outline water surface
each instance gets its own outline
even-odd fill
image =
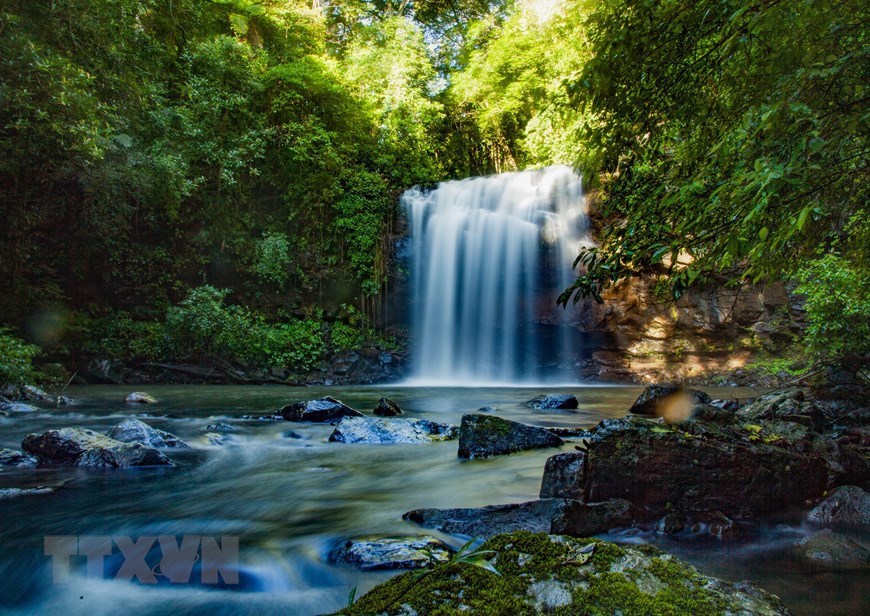
[[[82,405],[0,418],[0,447],[18,448],[25,434],[72,425],[105,431],[126,417],[147,413],[147,423],[177,435],[193,445],[192,450],[167,452],[176,464],[173,468],[98,471],[85,469],[2,469],[0,487],[61,486],[52,493],[0,499],[0,612],[10,614],[115,615],[127,608],[137,614],[320,614],[343,608],[354,585],[362,592],[390,576],[333,566],[327,554],[340,541],[349,537],[429,533],[400,519],[403,512],[420,507],[471,507],[536,499],[545,460],[558,450],[540,450],[476,461],[459,460],[454,442],[413,445],[375,446],[328,443],[331,426],[257,419],[292,401],[332,395],[363,411],[370,411],[382,395],[397,401],[408,417],[458,423],[462,415],[487,405],[500,408],[500,416],[541,426],[592,427],[603,418],[621,416],[641,390],[630,387],[579,387],[558,389],[576,394],[581,404],[579,410],[542,412],[523,407],[520,403],[546,391],[535,388],[446,388],[380,387],[306,388],[225,386],[144,387],[161,401],[156,405],[125,406],[124,397],[131,387],[91,386],[68,390]],[[240,544],[241,585],[215,588],[200,583],[155,586],[86,577],[83,570],[65,584],[52,583],[49,559],[42,553],[45,535],[101,535],[137,537],[156,534],[238,535]],[[657,542],[708,572],[733,580],[750,579],[781,596],[796,614],[850,614],[868,610],[861,591],[868,576],[856,573],[821,573],[803,569],[780,557],[780,547],[808,532],[792,523],[761,529],[753,540],[732,544],[707,541],[662,539],[650,534],[620,534],[610,539]],[[222,447],[205,440],[206,425],[219,421],[236,426]],[[715,396],[751,396],[748,390],[710,390]],[[304,438],[284,437],[290,429]],[[562,449],[570,452],[577,443],[568,442]],[[456,546],[463,540],[444,536]]]

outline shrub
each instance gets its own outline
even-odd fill
[[[39,347],[28,344],[12,334],[8,328],[0,328],[0,386],[21,385],[34,382],[37,378],[38,374],[33,366],[32,362],[39,352]]]
[[[812,262],[798,276],[800,282],[796,292],[806,295],[807,343],[809,350],[825,363],[840,364],[844,367],[857,373],[866,368],[870,352],[870,277],[866,268],[859,264],[854,264],[836,254],[829,254]]]
[[[129,313],[121,311],[104,317],[87,321],[84,326],[88,331],[88,338],[84,350],[99,357],[119,360],[130,359],[153,361],[163,359],[166,352],[166,335],[164,325],[157,321],[144,321],[134,320]]]

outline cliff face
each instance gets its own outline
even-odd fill
[[[800,331],[803,312],[801,303],[790,295],[783,284],[745,285],[739,288],[716,287],[692,290],[676,301],[666,299],[657,289],[655,277],[624,279],[608,290],[601,305],[589,299],[580,304],[578,328],[598,342],[598,348],[580,366],[580,375],[588,379],[615,382],[651,382],[665,380],[686,380],[739,370],[752,361],[760,351],[775,348]]]

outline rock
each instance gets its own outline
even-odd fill
[[[688,524],[689,523],[685,515],[673,513],[669,513],[656,523],[655,532],[661,534],[675,534],[685,530]]]
[[[567,453],[558,454],[549,458],[545,465],[540,492],[540,498],[567,498],[583,500],[583,489],[581,480],[583,476],[583,466],[585,459],[585,452]]]
[[[76,406],[80,404],[78,400],[70,397],[59,395],[56,400],[57,406]]]
[[[486,538],[502,533],[523,530],[579,536],[587,536],[606,532],[614,528],[629,527],[633,524],[634,508],[628,501],[618,500],[599,503],[582,503],[577,500],[554,498],[515,504],[496,505],[479,508],[439,509],[418,509],[403,514],[404,519],[447,533]]]
[[[689,421],[674,427],[653,420],[632,417],[601,422],[589,440],[581,480],[573,476],[553,474],[551,493],[579,493],[592,502],[623,498],[655,515],[662,515],[673,509],[686,513],[720,512],[727,517],[744,518],[775,512],[819,498],[828,486],[831,467],[821,456],[750,440],[752,433],[736,429],[728,431],[711,424]]]
[[[692,407],[691,418],[700,421],[707,421],[722,424],[726,424],[733,423],[737,418],[733,409],[716,406],[712,404],[697,404]]]
[[[697,404],[709,404],[711,400],[710,396],[704,392],[692,389],[686,390],[679,385],[664,384],[647,386],[630,408],[629,412],[637,415],[658,416],[684,415],[683,419],[688,417],[693,406]],[[682,412],[681,406],[686,406],[686,411]]]
[[[545,427],[544,429],[557,436],[565,438],[580,437],[587,437],[591,434],[589,430],[580,428],[560,427]]]
[[[870,525],[870,494],[858,486],[840,486],[832,491],[828,497],[816,506],[807,514],[806,518],[809,522],[817,524],[828,524],[858,526],[865,526]]]
[[[478,548],[498,574],[488,573],[481,568],[450,563],[439,565],[422,577],[410,572],[394,577],[374,588],[341,613],[350,615],[377,614],[391,616],[415,614],[533,614],[537,613],[580,614],[751,614],[761,616],[784,616],[789,613],[776,597],[747,583],[730,583],[706,576],[687,564],[650,546],[637,547],[621,546],[593,539],[580,539],[529,532],[517,532],[493,537]]]
[[[20,395],[22,400],[50,401],[54,399],[42,389],[32,385],[25,385],[21,387],[21,393]]]
[[[544,394],[536,397],[524,403],[525,406],[539,410],[564,409],[577,409],[579,405],[575,396],[570,394]]]
[[[304,435],[292,430],[289,430],[282,432],[282,437],[286,438],[297,439],[307,439]]]
[[[171,461],[158,450],[138,444],[124,443],[88,429],[76,428],[64,428],[57,430],[51,430],[41,434],[28,434],[21,445],[24,450],[37,456],[42,460],[60,463],[69,463],[79,466],[86,466],[124,468],[131,466],[170,465]]]
[[[224,436],[222,434],[210,432],[205,434],[205,438],[210,445],[221,446],[226,444]]]
[[[344,543],[330,554],[330,560],[337,563],[351,565],[366,571],[375,570],[406,569],[424,568],[449,561],[452,551],[445,543],[431,536],[420,536],[418,537],[398,537],[367,540],[351,540]]]
[[[493,416],[478,414],[463,415],[460,428],[458,456],[464,458],[482,458],[532,449],[561,446],[563,442],[560,438],[545,429],[531,426]]]
[[[395,402],[386,398],[381,398],[373,411],[374,415],[386,417],[404,414],[401,409]]]
[[[225,432],[223,433],[234,432],[238,429],[228,423],[222,422],[218,422],[216,423],[207,425],[204,429],[210,432]]]
[[[37,411],[40,409],[35,406],[21,402],[13,402],[4,398],[0,400],[0,409],[4,414],[17,413],[24,413]]]
[[[279,413],[285,420],[292,421],[323,422],[331,421],[345,417],[362,417],[362,414],[332,397],[327,396],[320,399],[300,402],[288,405],[280,409]]]
[[[132,392],[125,397],[125,402],[131,404],[138,404],[142,403],[145,404],[157,403],[157,399],[150,395],[144,392]]]
[[[721,410],[726,411],[736,411],[739,407],[739,402],[736,400],[732,400],[714,399],[709,401],[709,405]]]
[[[769,394],[761,397],[741,408],[737,412],[738,418],[742,421],[756,423],[762,420],[785,421],[802,424],[814,429],[821,429],[826,422],[825,413],[812,401],[807,399],[803,389],[793,389]]]
[[[3,448],[4,449],[0,449],[0,466],[35,466],[38,462],[37,458],[22,451]]]
[[[174,435],[154,428],[138,419],[129,418],[124,420],[107,432],[107,436],[116,440],[127,443],[138,443],[147,447],[160,448],[188,448],[189,445]]]
[[[477,413],[498,413],[502,412],[502,409],[494,407],[488,406],[484,406],[486,407],[480,407],[477,411]]]
[[[426,420],[388,419],[382,419],[363,417],[345,417],[338,424],[328,439],[333,442],[375,444],[416,443],[421,443],[455,439],[459,433],[456,426],[445,424],[440,424]]]
[[[9,498],[13,498],[21,496],[43,494],[54,492],[54,488],[43,486],[38,486],[33,488],[0,488],[0,499]]]
[[[848,537],[835,533],[829,529],[823,529],[801,540],[795,547],[798,556],[811,564],[826,568],[849,569],[867,568],[870,564],[870,552],[860,544]]]

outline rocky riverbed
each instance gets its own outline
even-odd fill
[[[592,605],[625,609],[649,603],[678,610],[668,592],[674,579],[692,580],[706,591],[692,596],[704,609],[726,611],[722,596],[756,605],[756,613],[814,613],[811,602],[841,592],[824,613],[850,613],[864,605],[860,590],[867,577],[867,411],[818,400],[804,390],[779,392],[749,401],[737,390],[685,391],[594,388],[572,390],[577,408],[542,408],[539,390],[385,390],[381,388],[337,390],[301,390],[234,388],[154,388],[152,403],[128,402],[119,388],[80,388],[72,393],[82,404],[62,408],[39,400],[0,419],[5,435],[0,443],[0,514],[21,522],[6,529],[3,540],[36,563],[43,534],[116,532],[119,520],[110,512],[127,511],[122,532],[148,534],[156,523],[178,534],[235,528],[247,545],[240,563],[245,589],[257,591],[250,607],[268,601],[297,613],[320,613],[341,608],[350,586],[364,593],[387,575],[379,571],[423,566],[422,587],[438,589],[455,609],[489,600],[486,593],[451,597],[448,586],[455,576],[501,590],[507,602],[543,612]],[[5,598],[21,610],[76,605],[62,590],[42,591],[41,574],[13,573],[13,562],[0,559],[0,566],[24,592],[5,588]],[[580,555],[556,558],[557,573],[544,573],[524,557],[513,563],[508,536],[520,541],[554,542]],[[358,600],[362,611],[398,593],[416,596],[405,575]],[[601,588],[603,580],[625,586],[625,605],[591,589]],[[600,559],[612,549],[632,572],[606,570]],[[654,543],[677,557],[631,548],[627,543]],[[783,603],[754,587],[733,584],[747,578],[783,599]],[[677,578],[658,575],[664,562],[680,570]],[[127,594],[125,585],[103,580],[114,593]],[[194,595],[179,591],[175,599],[195,601]],[[170,598],[156,591],[155,606]],[[698,567],[701,574],[680,563],[682,558]],[[23,522],[34,506],[40,513]]]

